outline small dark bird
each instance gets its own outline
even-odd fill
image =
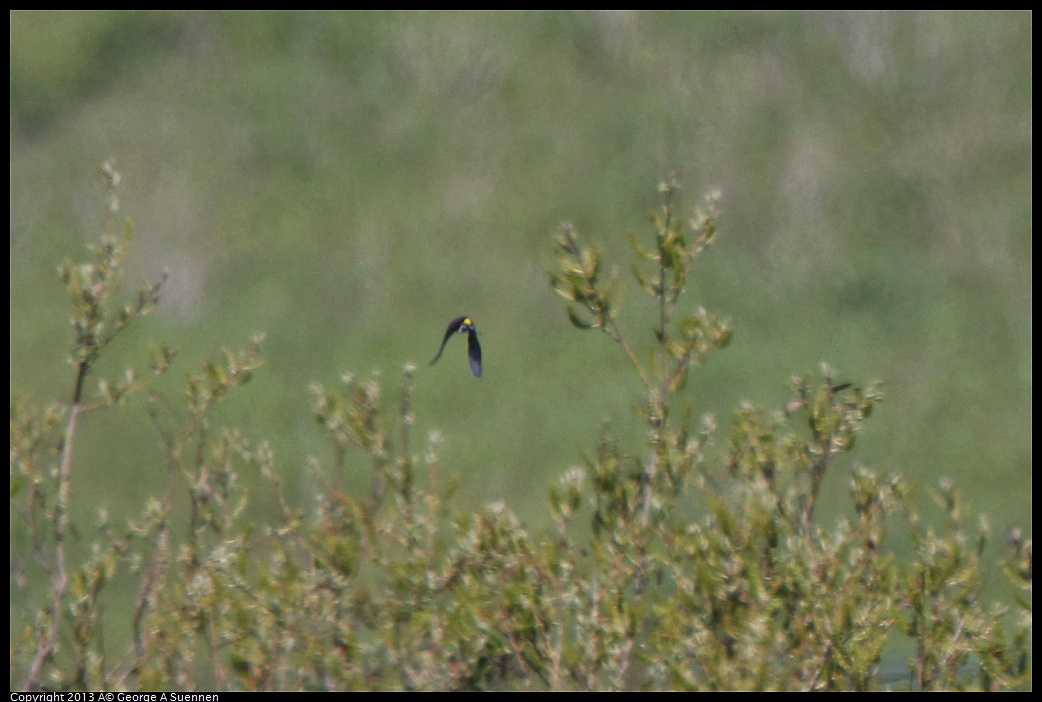
[[[447,342],[453,334],[466,332],[468,336],[468,356],[471,370],[475,377],[480,377],[482,373],[482,363],[481,350],[473,320],[467,316],[461,316],[452,320],[449,324],[438,352],[429,365],[436,363],[440,358]]]

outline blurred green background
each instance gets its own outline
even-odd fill
[[[307,495],[306,456],[331,457],[310,416],[309,382],[335,386],[342,372],[381,372],[387,404],[396,405],[403,365],[417,364],[413,452],[422,453],[429,430],[442,432],[441,473],[461,478],[456,508],[500,498],[533,524],[544,521],[547,485],[593,445],[604,420],[640,454],[639,387],[625,355],[603,336],[572,329],[547,279],[558,225],[571,220],[588,243],[598,241],[628,282],[627,232],[648,233],[647,214],[659,204],[655,184],[673,170],[683,182],[686,209],[715,187],[722,192],[721,242],[696,267],[686,306],[701,304],[729,315],[736,329],[733,344],[692,375],[685,394],[696,413],[715,412],[723,425],[741,400],[780,409],[790,397],[787,380],[828,360],[846,381],[883,380],[887,399],[867,425],[854,458],[928,488],[949,475],[999,537],[1011,523],[1031,528],[1031,287],[1032,19],[1030,13],[407,12],[14,12],[10,16],[11,386],[38,401],[67,400],[71,392],[69,309],[55,266],[65,258],[82,259],[103,222],[96,167],[111,156],[124,176],[121,211],[136,224],[129,284],[171,270],[159,310],[115,344],[91,381],[146,362],[145,344],[166,342],[182,349],[162,387],[175,401],[186,374],[224,347],[243,348],[256,331],[267,332],[265,368],[220,408],[220,417],[255,439],[270,437],[290,488]],[[160,443],[137,398],[130,405],[85,416],[73,478],[74,506],[82,515],[133,509],[164,485]],[[463,313],[475,318],[485,351],[485,377],[470,377],[462,338],[453,339],[440,365],[428,367],[449,319]],[[623,324],[642,345],[652,342],[649,309],[634,285],[625,286]],[[342,480],[349,490],[368,484],[368,467],[360,460]],[[841,511],[849,461],[831,477]]]

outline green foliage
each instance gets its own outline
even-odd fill
[[[650,244],[632,237],[636,285],[657,304],[648,338],[630,338],[620,326],[616,275],[606,275],[601,255],[567,225],[559,238],[551,284],[568,302],[567,315],[578,328],[600,330],[628,356],[647,393],[638,413],[647,439],[636,456],[605,431],[582,468],[570,468],[548,489],[552,528],[531,533],[504,503],[453,511],[439,471],[440,434],[429,434],[422,458],[413,454],[413,366],[406,367],[397,409],[388,409],[379,378],[344,377],[336,390],[314,385],[313,417],[332,450],[329,463],[312,458],[306,467],[314,489],[306,507],[292,503],[283,490],[281,469],[269,445],[212,424],[215,406],[232,400],[260,365],[260,339],[187,375],[181,410],[152,390],[146,404],[165,456],[166,487],[124,526],[102,516],[90,551],[68,549],[69,512],[75,498],[71,455],[77,415],[141,396],[147,386],[130,370],[119,383],[101,382],[97,400],[83,401],[84,379],[115,336],[156,304],[160,287],[146,283],[130,305],[113,307],[127,241],[104,231],[95,263],[61,268],[74,307],[73,402],[40,408],[21,398],[11,405],[12,594],[26,602],[12,622],[11,686],[24,689],[415,690],[742,690],[1007,689],[1030,685],[1031,542],[1015,535],[1002,570],[1022,593],[1019,619],[981,601],[986,528],[969,537],[958,498],[949,484],[938,496],[947,521],[930,527],[916,510],[903,480],[851,465],[848,508],[834,525],[815,517],[824,479],[847,461],[856,435],[881,397],[878,387],[835,382],[833,371],[793,378],[794,398],[782,412],[745,405],[736,411],[722,449],[714,417],[693,421],[680,393],[696,368],[731,339],[730,323],[701,308],[685,312],[684,293],[696,260],[716,239],[716,197],[688,218],[680,215],[678,183],[663,183]],[[135,589],[128,636],[114,636],[104,594],[121,581]],[[278,508],[270,515],[251,517],[243,475],[260,475]],[[880,668],[894,640],[911,643],[906,677],[885,680]],[[894,527],[908,528],[916,548],[906,558],[887,548]],[[368,495],[351,494],[339,486],[353,472],[369,477]],[[174,353],[163,349],[153,363],[154,376],[170,368]],[[119,181],[109,166],[107,184]]]
[[[280,457],[316,452],[304,389],[314,379],[332,386],[340,371],[382,369],[385,384],[415,361],[417,436],[444,431],[443,460],[462,476],[458,497],[473,502],[503,499],[530,525],[545,525],[544,486],[575,456],[576,438],[593,436],[601,419],[626,416],[638,377],[618,370],[618,349],[574,334],[538,271],[553,257],[546,236],[565,217],[604,252],[605,277],[615,265],[626,281],[624,325],[651,323],[631,277],[625,237],[657,205],[653,188],[636,187],[678,167],[693,203],[710,187],[725,193],[715,264],[696,268],[686,299],[726,313],[739,334],[689,385],[694,411],[724,417],[745,398],[779,406],[787,401],[781,379],[827,359],[851,377],[886,379],[890,405],[867,425],[857,455],[874,466],[917,466],[924,484],[950,475],[1000,534],[1018,522],[1030,536],[1031,413],[1032,55],[1031,13],[753,13],[561,12],[469,13],[15,11],[11,13],[10,380],[44,402],[69,399],[61,361],[69,347],[63,289],[49,272],[95,237],[100,210],[84,168],[116,153],[126,178],[122,213],[133,217],[136,237],[125,280],[131,285],[169,266],[160,312],[123,334],[94,372],[116,380],[127,364],[147,373],[134,347],[143,336],[177,345],[185,368],[265,329],[264,358],[273,375],[217,410],[222,422],[263,435]],[[79,456],[95,490],[109,492],[112,515],[133,514],[151,476],[127,489],[118,456],[155,453],[145,414],[125,405],[94,424]],[[487,377],[462,397],[454,373],[423,366],[446,319],[463,312],[476,317],[486,349]],[[299,500],[310,490],[302,470],[285,475],[286,493]],[[631,445],[641,425],[622,420],[615,429]],[[172,398],[184,372],[157,383]],[[258,512],[267,490],[248,478]],[[580,367],[601,381],[581,382]]]

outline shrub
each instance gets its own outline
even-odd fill
[[[732,329],[724,318],[700,308],[685,314],[684,291],[695,260],[716,239],[716,197],[686,218],[678,210],[679,184],[665,181],[648,243],[632,238],[634,280],[657,304],[647,345],[628,337],[617,322],[616,277],[568,225],[558,238],[550,285],[567,300],[567,314],[576,328],[600,331],[628,357],[645,390],[639,414],[648,442],[634,454],[605,431],[581,468],[568,469],[549,490],[550,526],[530,532],[503,503],[454,512],[439,476],[439,435],[429,436],[422,458],[412,454],[412,367],[406,367],[397,409],[388,409],[379,379],[347,376],[336,390],[314,385],[314,418],[333,449],[332,465],[311,461],[315,507],[304,510],[285,497],[271,447],[211,425],[214,406],[229,400],[259,365],[261,339],[188,375],[180,419],[160,415],[154,391],[146,404],[165,456],[166,487],[123,526],[103,516],[90,552],[69,549],[72,456],[79,417],[142,394],[171,366],[173,349],[155,351],[148,375],[99,380],[97,395],[87,398],[85,381],[112,340],[157,304],[162,283],[147,284],[123,307],[114,304],[131,229],[113,234],[118,173],[105,166],[109,216],[92,262],[60,267],[73,307],[72,393],[69,404],[38,407],[17,398],[11,404],[11,687],[69,690],[480,689],[612,690],[617,689],[738,690],[1006,689],[1030,685],[1031,542],[1015,535],[1001,569],[1024,594],[1017,617],[981,601],[986,529],[970,534],[953,486],[940,486],[946,521],[936,528],[920,517],[902,480],[854,463],[849,480],[850,509],[837,523],[823,526],[815,515],[823,480],[851,453],[858,430],[882,397],[878,385],[840,384],[831,368],[792,379],[793,399],[782,412],[742,405],[722,442],[713,417],[692,420],[681,393],[694,367],[728,344]],[[100,595],[117,582],[133,590],[126,641],[105,639],[113,627]],[[266,520],[248,516],[244,482],[256,475],[267,482],[279,511]],[[363,463],[371,473],[369,494],[351,496],[335,488],[329,476]],[[889,646],[911,652],[901,674],[881,670]],[[907,528],[915,548],[907,557],[888,546],[889,532]]]

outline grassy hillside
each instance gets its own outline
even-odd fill
[[[380,372],[391,389],[406,363],[416,363],[417,438],[437,429],[445,437],[441,470],[461,476],[461,503],[503,499],[528,520],[545,520],[545,486],[589,449],[603,420],[626,434],[639,396],[617,348],[573,332],[547,282],[554,235],[563,220],[607,244],[608,261],[624,262],[627,231],[645,226],[657,179],[676,171],[691,202],[711,187],[722,191],[721,241],[692,277],[690,300],[729,314],[736,332],[730,347],[692,377],[687,390],[693,410],[728,415],[741,400],[781,408],[790,397],[786,381],[826,360],[852,381],[883,380],[886,398],[858,445],[858,459],[928,486],[949,475],[997,531],[1031,523],[1031,150],[1031,15],[1026,13],[292,13],[18,12],[10,14],[11,385],[39,400],[68,400],[70,337],[55,263],[77,255],[102,225],[96,165],[112,156],[123,174],[122,211],[135,221],[134,275],[171,271],[160,308],[98,374],[140,361],[133,345],[165,341],[181,348],[168,393],[204,358],[264,330],[266,364],[225,418],[252,437],[270,437],[287,485],[300,487],[306,455],[323,450],[309,414],[308,382],[334,384],[342,372]],[[97,497],[77,503],[86,515],[107,504],[116,513],[158,489],[163,480],[155,431],[133,406],[85,423],[79,487]],[[473,315],[485,350],[485,377],[471,378],[459,338],[438,366],[427,368],[449,318]],[[349,474],[347,488],[367,484]]]

